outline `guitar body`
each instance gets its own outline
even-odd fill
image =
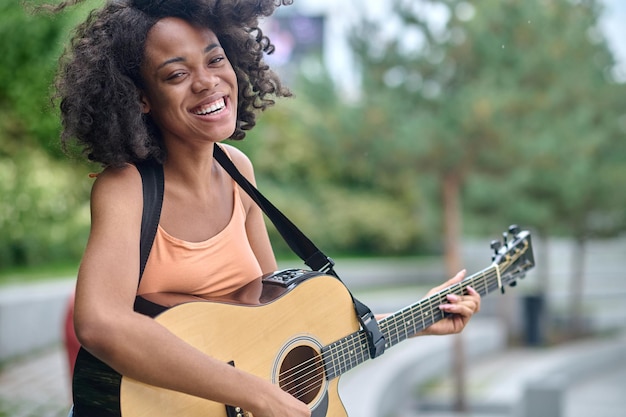
[[[188,302],[172,307],[154,318],[182,339],[209,355],[272,382],[308,404],[314,417],[342,417],[347,415],[338,395],[338,377],[328,381],[320,355],[322,347],[360,329],[350,294],[340,281],[328,275],[315,275],[289,288],[267,283],[256,283],[237,296],[244,304],[232,302],[198,301]],[[123,417],[230,417],[225,405],[180,393],[150,386],[123,376],[120,391],[121,412]],[[305,379],[297,377],[304,367],[308,375]]]

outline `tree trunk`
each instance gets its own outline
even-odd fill
[[[443,204],[444,254],[445,264],[448,277],[454,276],[458,271],[462,269],[462,265],[460,242],[462,233],[462,220],[460,200],[460,180],[457,173],[447,173],[443,179]],[[453,358],[452,358],[454,382],[454,410],[458,412],[467,412],[465,358],[465,352],[462,335],[455,335],[454,338]]]

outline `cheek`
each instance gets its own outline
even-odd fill
[[[178,111],[169,102],[161,99],[151,102],[151,108],[150,115],[154,123],[158,126],[160,130],[169,130],[179,124],[180,116]]]
[[[168,114],[176,112],[179,106],[177,100],[176,102],[175,97],[171,97],[166,94],[157,94],[152,96],[150,101],[152,113],[157,115],[159,117],[166,117]]]

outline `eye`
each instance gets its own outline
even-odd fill
[[[166,80],[169,81],[176,81],[182,79],[186,74],[185,72],[181,71],[177,71],[167,76]]]
[[[221,63],[225,61],[226,57],[222,55],[218,55],[210,59],[209,62],[210,65],[216,65]]]

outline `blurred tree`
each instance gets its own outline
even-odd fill
[[[260,123],[244,142],[235,144],[250,154],[254,161],[260,187],[290,218],[324,250],[333,254],[367,254],[388,255],[414,253],[416,246],[420,246],[422,233],[417,214],[412,210],[417,204],[408,200],[421,198],[403,191],[404,184],[388,181],[397,179],[397,175],[379,175],[385,171],[397,171],[398,164],[388,160],[378,161],[377,142],[386,129],[386,123],[380,123],[376,114],[365,112],[360,108],[349,105],[339,97],[330,79],[325,77],[312,81],[302,77],[294,87],[298,101],[285,100],[262,116]],[[272,239],[280,249],[280,239]]]
[[[513,45],[516,52],[531,51],[513,73],[513,79],[521,90],[518,98],[511,102],[507,114],[517,132],[517,150],[521,162],[510,181],[504,182],[509,190],[501,190],[508,201],[518,200],[523,203],[506,209],[523,222],[533,225],[543,236],[559,234],[573,237],[577,243],[570,290],[570,331],[574,335],[582,331],[582,298],[584,283],[586,241],[593,237],[615,235],[623,232],[626,226],[623,207],[626,202],[622,194],[614,192],[614,180],[620,176],[626,178],[626,153],[624,149],[626,86],[614,82],[610,76],[614,60],[598,27],[601,10],[599,3],[594,1],[571,2],[551,1],[538,8],[528,3],[517,13],[520,17],[514,39],[507,38],[508,30],[502,30],[498,36],[506,46]],[[486,213],[499,218],[504,212],[496,205],[490,204],[488,199],[482,199]],[[510,6],[502,11],[502,16],[516,15]],[[540,282],[547,286],[549,281],[546,276]],[[498,186],[490,179],[491,190]],[[485,193],[483,188],[483,196],[493,195],[493,191]]]
[[[624,120],[623,87],[608,78],[612,58],[598,28],[599,4],[594,0],[537,0],[533,1],[493,0],[478,1],[436,0],[427,1],[395,0],[392,4],[393,13],[382,22],[377,18],[364,18],[354,32],[352,43],[363,72],[363,103],[370,111],[387,115],[390,140],[381,149],[390,160],[400,153],[421,173],[435,183],[443,212],[441,222],[448,273],[453,274],[460,266],[459,244],[462,230],[461,194],[466,192],[467,212],[489,230],[512,220],[532,225],[543,234],[565,231],[582,241],[593,229],[592,219],[620,213],[611,225],[603,224],[603,231],[623,229],[623,197],[616,197],[608,178],[623,173],[625,154],[616,143],[624,132],[617,125]],[[457,409],[465,409],[462,381],[462,364],[458,364]],[[580,275],[573,293],[580,294]],[[581,275],[583,265],[576,265]]]
[[[25,142],[38,143],[53,155],[61,155],[58,140],[59,122],[58,113],[52,109],[50,94],[58,57],[67,33],[68,15],[51,16],[47,14],[29,13],[35,4],[16,1],[8,1],[0,4],[0,54],[2,61],[0,68],[0,108],[3,131],[12,131],[11,135],[3,135],[3,140],[7,141],[13,139],[18,141],[18,145]]]

